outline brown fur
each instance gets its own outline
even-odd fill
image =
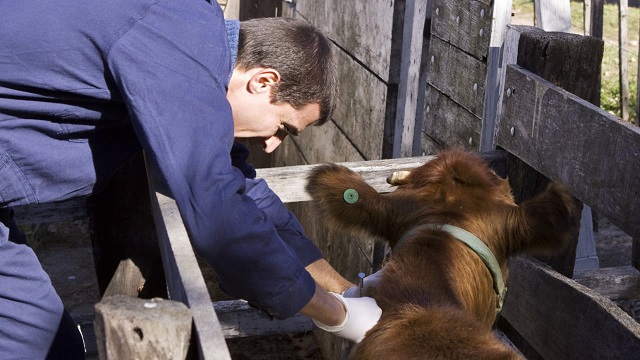
[[[346,168],[335,164],[322,165],[314,169],[308,179],[307,190],[313,198],[323,219],[332,227],[385,238],[391,247],[408,231],[418,225],[430,223],[454,225],[473,233],[489,247],[499,262],[506,281],[509,256],[520,254],[549,254],[563,249],[578,230],[578,213],[574,200],[562,186],[552,183],[543,193],[519,206],[515,204],[508,181],[499,178],[477,154],[458,150],[450,150],[439,154],[437,158],[414,170],[393,193],[381,194],[364,182],[360,176]],[[382,318],[355,349],[354,359],[516,359],[520,356],[494,336],[492,326],[496,317],[496,298],[490,273],[478,255],[461,242],[441,230],[425,229],[414,234],[396,251],[385,265],[380,284],[373,295],[383,311]],[[343,201],[343,193],[348,188],[356,189],[360,199],[353,205]]]

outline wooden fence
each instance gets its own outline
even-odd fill
[[[489,156],[496,150],[507,158],[506,170],[519,199],[535,192],[543,178],[568,184],[576,197],[636,239],[640,239],[638,181],[640,166],[640,131],[567,90],[572,81],[557,76],[559,71],[522,62],[539,45],[546,50],[563,44],[570,50],[584,38],[550,37],[539,29],[508,27],[511,2],[498,0],[456,1],[302,0],[282,3],[283,14],[311,21],[331,37],[338,57],[341,82],[339,106],[330,123],[307,130],[295,139],[288,139],[279,150],[273,168],[258,171],[296,214],[331,264],[353,281],[359,272],[371,273],[380,265],[380,251],[374,239],[348,238],[342,234],[328,233],[314,216],[303,187],[306,173],[316,162],[340,162],[361,173],[381,191],[390,191],[382,182],[390,172],[423,164],[436,149],[457,146]],[[569,353],[577,358],[619,358],[640,352],[640,326],[604,296],[532,259],[518,259],[512,263],[508,297],[498,326],[529,359],[565,359]],[[170,297],[188,306],[191,316],[186,319],[178,306],[175,321],[193,322],[187,358],[229,359],[223,337],[312,329],[308,319],[298,317],[282,322],[269,320],[239,301],[212,305],[174,202],[155,190],[153,172],[150,168],[151,206],[147,202],[148,215],[155,220],[155,228],[130,229],[128,236],[143,233],[156,235]],[[342,344],[326,332],[317,332],[325,359],[337,358]],[[52,219],[47,212],[18,208],[18,221],[36,217]],[[568,258],[548,260],[565,273],[573,271],[571,253]],[[71,216],[87,216],[82,202],[69,206]],[[630,281],[627,295],[638,296],[637,282]],[[100,336],[98,341],[114,341],[121,346],[128,341]],[[640,278],[636,269],[629,266],[626,278]],[[135,182],[125,178],[118,191]],[[634,243],[634,259],[640,259],[639,246]],[[127,336],[140,337],[134,327]],[[141,158],[133,168],[145,168]],[[100,317],[109,317],[110,306]],[[154,271],[138,271],[142,277]],[[98,334],[117,334],[101,329]],[[137,211],[137,221],[146,211]],[[130,346],[143,346],[132,341]],[[114,276],[111,281],[125,278]],[[157,308],[151,304],[142,308]]]

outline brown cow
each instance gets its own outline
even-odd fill
[[[353,359],[521,359],[519,353],[499,340],[492,330],[500,305],[500,282],[506,279],[509,257],[519,254],[548,255],[563,249],[578,230],[577,207],[573,198],[562,186],[553,183],[540,195],[519,205],[514,202],[508,181],[497,176],[477,154],[458,150],[450,150],[441,153],[433,160],[403,175],[394,177],[390,182],[399,187],[391,193],[381,194],[364,182],[359,175],[344,167],[334,164],[321,165],[312,170],[306,187],[328,225],[355,233],[374,235],[385,239],[393,251],[383,268],[380,284],[372,295],[383,310],[381,320],[352,351]],[[473,233],[481,244],[466,244],[458,233]],[[489,260],[486,265],[481,256],[496,260],[493,269]],[[486,246],[485,252],[471,249]]]

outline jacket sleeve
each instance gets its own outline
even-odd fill
[[[170,195],[175,199],[195,250],[211,264],[219,275],[222,289],[232,296],[244,299],[278,318],[286,318],[298,312],[313,296],[315,284],[292,248],[283,242],[273,224],[245,192],[245,180],[241,171],[232,167],[229,154],[233,143],[233,121],[230,107],[226,99],[226,80],[230,71],[228,43],[221,10],[204,2],[182,2],[159,0],[149,7],[112,47],[108,55],[108,66],[128,110],[135,131],[148,158],[159,174]]]
[[[256,172],[252,165],[247,162],[249,151],[245,146],[239,143],[234,143],[231,153],[232,165],[240,170],[245,175],[246,189],[246,194],[254,200],[259,208],[264,212],[268,220],[273,223],[280,236],[293,250],[297,255],[304,266],[306,266],[321,258],[322,256],[319,250],[311,240],[306,236],[302,226],[294,215],[285,206],[280,199],[269,187],[267,183],[264,179],[256,179]]]

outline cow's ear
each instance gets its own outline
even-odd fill
[[[545,191],[531,199],[524,202],[515,209],[509,221],[511,249],[514,254],[522,252],[537,255],[552,254],[566,247],[577,236],[579,229],[579,210],[577,202],[565,187],[552,182]]]

